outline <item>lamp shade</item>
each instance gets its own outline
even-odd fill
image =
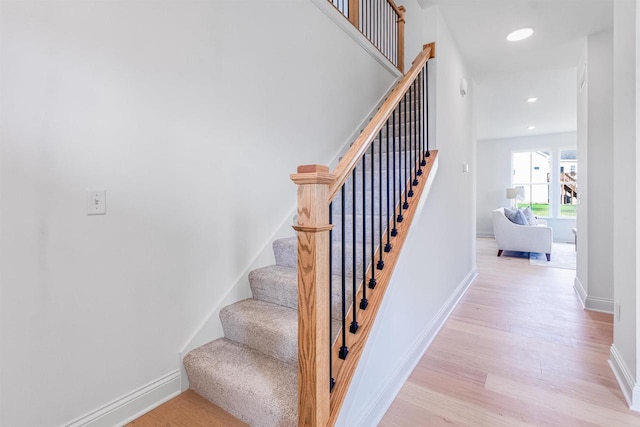
[[[506,198],[510,200],[516,199],[517,195],[518,195],[517,190],[516,188],[507,188],[506,191]]]

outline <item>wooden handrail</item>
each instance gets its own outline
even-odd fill
[[[393,0],[387,0],[387,3],[393,8],[396,13],[396,15],[400,16],[401,15],[400,8],[395,4]]]
[[[392,233],[387,243],[396,249],[387,255],[388,265],[379,276],[385,282],[376,289],[376,296],[372,295],[370,306],[363,318],[365,322],[357,334],[349,334],[350,357],[343,364],[337,360],[346,358],[346,353],[334,355],[333,363],[336,381],[334,391],[330,394],[330,380],[332,351],[329,335],[330,312],[326,308],[331,305],[330,284],[330,233],[329,206],[335,195],[343,185],[402,98],[416,81],[429,58],[433,57],[434,44],[424,45],[422,51],[414,61],[411,69],[398,83],[332,174],[327,166],[315,165],[299,166],[296,174],[292,174],[291,178],[298,187],[298,224],[293,228],[297,231],[298,245],[298,416],[299,426],[326,427],[334,424],[366,339],[369,334],[380,303],[417,207],[417,203],[407,203],[407,197],[419,199],[426,180],[417,181],[418,172],[404,185],[405,197],[405,220],[398,220],[397,234]],[[427,178],[437,156],[437,150],[429,156],[428,140],[425,152],[420,151],[424,159],[421,163],[425,167],[423,175]],[[396,217],[394,212],[392,222],[383,226],[381,218],[379,227],[381,233],[395,224]],[[376,274],[374,268],[381,270],[372,260],[368,274],[373,278]],[[382,263],[382,242],[377,252]],[[407,139],[405,122],[405,144]]]
[[[387,9],[379,15],[375,15],[373,19],[379,19],[386,20],[386,22],[380,21],[373,25],[370,20],[372,16],[370,16],[372,5],[368,0],[348,0],[348,2],[339,2],[335,0],[326,0],[331,4],[365,37],[369,40],[376,49],[402,73],[404,73],[404,34],[405,20],[404,16],[406,11],[405,7],[396,5],[393,0],[386,0],[386,5]],[[389,19],[393,19],[396,28],[389,22]],[[377,32],[371,32],[374,27]]]
[[[337,341],[331,350],[333,354],[333,365],[332,372],[337,380],[330,397],[330,412],[328,426],[335,425],[348,390],[368,338],[372,330],[374,322],[389,284],[391,277],[396,266],[414,217],[418,209],[419,203],[411,203],[408,209],[403,212],[405,217],[402,223],[397,224],[398,234],[390,240],[394,250],[386,257],[384,270],[376,274],[377,281],[376,292],[368,294],[369,304],[367,310],[360,312],[359,317],[360,327],[357,334],[347,334],[347,345],[349,349],[349,357],[345,360],[341,360],[338,356],[338,348],[341,344]],[[429,177],[432,169],[437,163],[438,150],[431,150],[431,154],[427,159],[423,172],[424,177]],[[418,186],[414,187],[415,192],[414,199],[419,201],[427,185],[427,179],[422,179]],[[366,273],[366,277],[374,273],[375,266],[371,265]],[[362,294],[361,288],[353,301],[361,300]],[[352,319],[351,309],[346,320],[348,325]],[[382,248],[378,248],[373,258],[377,258]],[[392,219],[385,227],[393,227]]]
[[[407,73],[398,83],[387,99],[382,105],[365,128],[342,158],[333,172],[335,176],[335,180],[331,185],[329,189],[329,201],[333,200],[339,190],[348,178],[352,171],[386,122],[425,64],[430,58],[434,57],[435,47],[435,43],[431,43],[423,46],[423,50],[416,58],[412,64],[411,68]]]

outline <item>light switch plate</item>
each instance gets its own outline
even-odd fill
[[[106,215],[106,189],[94,189],[92,190],[87,190],[87,215]]]

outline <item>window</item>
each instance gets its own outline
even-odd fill
[[[512,160],[513,168],[512,185],[516,188],[520,187],[524,188],[524,197],[519,198],[517,202],[518,207],[525,207],[529,206],[536,216],[546,217],[550,217],[550,210],[549,185],[551,169],[551,154],[547,151],[532,151],[530,152],[521,152],[513,153]]]
[[[517,200],[517,206],[521,208],[529,206],[537,217],[576,219],[578,199],[578,172],[577,149],[569,147],[564,148],[532,150],[524,152],[512,152],[512,187],[520,189],[520,195]]]
[[[561,150],[559,163],[560,167],[560,217],[576,218],[577,200],[577,154],[576,150]]]

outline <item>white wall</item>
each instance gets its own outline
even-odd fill
[[[511,156],[513,151],[520,151],[540,149],[551,150],[553,159],[551,165],[552,173],[558,170],[558,154],[560,149],[576,147],[576,132],[554,134],[486,140],[478,140],[477,155],[477,209],[476,214],[477,234],[481,236],[493,236],[493,229],[491,217],[491,211],[502,206],[510,206],[511,202],[506,197],[506,188],[511,187]],[[572,230],[575,226],[577,220],[568,218],[548,218],[547,223],[553,228],[555,241],[566,242],[574,242]],[[557,194],[556,188],[550,188],[550,198]],[[556,200],[560,199],[559,194]]]
[[[0,91],[0,363],[0,425],[43,426],[64,424],[180,369],[179,352],[209,313],[240,280],[247,267],[293,210],[296,194],[288,175],[300,164],[329,162],[395,79],[309,1],[253,1],[127,1],[99,2],[65,1],[3,1],[0,19]],[[107,216],[86,216],[86,189],[107,188]]]
[[[579,181],[580,203],[578,207],[578,240],[579,244],[577,257],[576,288],[586,308],[613,313],[613,229],[614,207],[624,207],[627,201],[618,199],[614,201],[611,180],[614,173],[613,164],[613,34],[611,30],[587,36],[586,50],[578,67],[578,89],[579,91],[586,64],[586,82],[582,91],[578,95],[578,125]]]
[[[346,398],[337,425],[344,426],[367,426],[376,425],[435,335],[441,323],[475,274],[475,202],[473,196],[475,176],[473,113],[472,105],[473,89],[471,84],[467,97],[461,98],[459,91],[460,77],[470,77],[457,48],[436,7],[425,10],[425,23],[430,23],[424,34],[437,42],[436,59],[429,62],[431,78],[435,79],[436,90],[430,90],[431,96],[435,96],[435,104],[431,104],[436,123],[436,144],[439,151],[439,168],[432,187],[421,212],[416,218],[398,263],[388,291]],[[471,173],[462,173],[463,162],[470,163]]]
[[[627,383],[620,383],[628,399],[634,385],[638,383],[638,331],[638,277],[637,273],[638,255],[638,199],[637,166],[638,162],[637,137],[638,113],[637,109],[638,73],[637,65],[638,61],[637,26],[637,1],[615,0],[614,5],[614,31],[613,35],[614,57],[614,101],[613,106],[614,128],[613,184],[614,200],[624,200],[626,209],[617,206],[614,210],[614,252],[613,273],[615,302],[620,305],[620,316],[614,316],[614,340],[612,348],[612,361],[627,371]],[[633,401],[636,409],[640,409],[640,401]]]
[[[583,47],[577,67],[577,77],[576,81],[577,89],[577,155],[581,172],[578,193],[577,220],[576,218],[577,233],[576,274],[574,282],[574,288],[583,304],[586,308],[586,302],[589,278],[588,274],[589,224],[588,220],[589,190],[589,171],[588,164],[589,160],[588,139],[588,119],[589,85],[587,81],[588,53],[587,39],[585,37]],[[610,219],[613,225],[613,212]]]

